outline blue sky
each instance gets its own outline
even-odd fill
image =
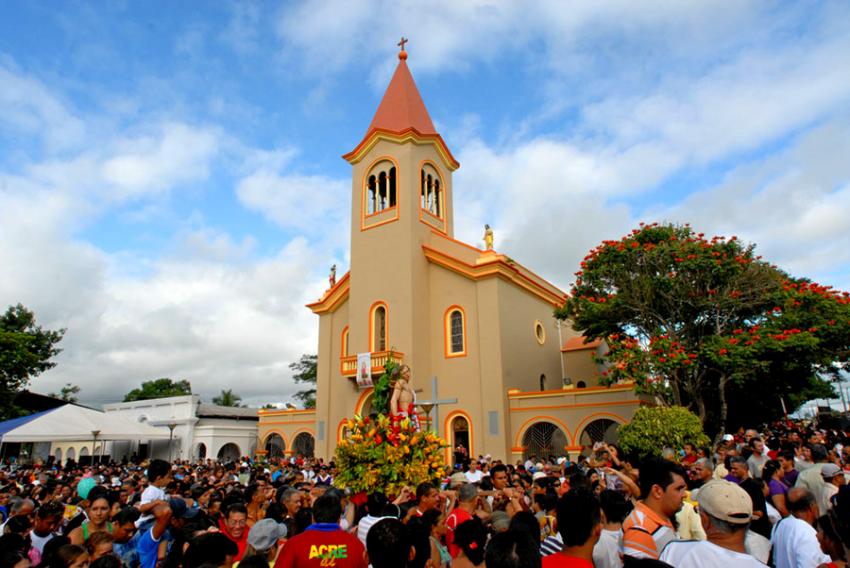
[[[618,237],[645,220],[688,222],[706,233],[733,234],[757,244],[761,253],[792,273],[850,290],[850,37],[845,31],[850,12],[847,2],[663,1],[411,2],[330,0],[319,2],[5,2],[0,5],[0,267],[0,306],[21,302],[35,310],[43,325],[69,328],[57,367],[36,380],[32,388],[47,393],[68,381],[83,386],[82,398],[95,404],[115,400],[143,380],[164,376],[189,379],[205,398],[230,387],[251,402],[284,402],[295,391],[287,364],[316,348],[317,320],[303,305],[321,295],[330,263],[348,268],[350,166],[339,157],[360,142],[394,68],[399,36],[410,38],[408,61],[432,118],[462,167],[454,175],[456,237],[477,244],[485,221],[496,229],[496,247],[566,289],[581,257],[602,239]]]

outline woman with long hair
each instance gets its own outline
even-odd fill
[[[766,484],[768,493],[766,497],[767,501],[778,511],[783,518],[789,515],[786,503],[786,495],[789,489],[783,480],[784,472],[778,460],[769,460],[765,465],[762,471],[762,479]]]
[[[91,497],[86,512],[88,519],[79,526],[72,530],[68,535],[72,544],[79,545],[84,545],[92,535],[97,532],[103,532],[112,533],[112,523],[109,521],[111,509],[111,505],[108,494],[104,492]]]

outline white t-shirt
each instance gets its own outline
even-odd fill
[[[787,517],[774,526],[771,538],[773,549],[774,563],[777,568],[815,568],[821,564],[831,562],[831,557],[823,553],[818,542],[816,530],[806,521],[793,517]]]
[[[56,535],[51,532],[47,536],[41,537],[36,534],[34,530],[29,533],[32,547],[37,549],[39,552],[43,552],[43,549],[46,543],[52,539]]]
[[[832,509],[831,497],[837,494],[839,488],[830,481],[826,483],[821,487],[818,499],[819,510],[825,512],[825,513]]]
[[[707,541],[671,541],[663,550],[658,559],[675,567],[702,568],[762,568],[766,565],[748,554],[744,554],[724,548]]]
[[[620,540],[622,533],[621,529],[614,531],[603,529],[598,540],[593,549],[593,562],[595,568],[622,568],[623,564],[620,555]]]
[[[483,476],[483,472],[480,470],[473,471],[469,470],[464,474],[467,479],[469,483],[478,483],[482,480]]]
[[[747,553],[764,563],[767,564],[770,556],[771,546],[770,540],[760,534],[748,529],[745,540],[745,548]]]
[[[168,497],[163,489],[150,484],[143,492],[141,496],[140,505],[144,505],[157,500],[167,501]],[[136,521],[136,526],[139,527],[146,522],[154,518],[153,514],[149,513],[142,516]]]

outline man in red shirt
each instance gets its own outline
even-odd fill
[[[238,554],[233,561],[240,561],[244,555],[247,545],[248,530],[247,523],[247,507],[239,502],[228,507],[224,518],[219,521],[219,529],[225,536],[236,544],[238,548]]]
[[[593,549],[600,536],[602,529],[601,513],[599,502],[592,492],[582,488],[577,488],[571,490],[558,500],[557,511],[558,529],[563,541],[562,551],[543,557],[542,568],[593,568]]]
[[[460,552],[461,548],[454,544],[454,532],[461,523],[472,519],[478,504],[478,488],[472,484],[467,483],[460,486],[458,493],[458,505],[448,516],[446,520],[447,533],[446,534],[446,542],[452,558],[456,558]]]
[[[313,506],[313,523],[304,532],[289,539],[275,562],[274,568],[305,568],[333,566],[339,568],[367,568],[364,546],[357,537],[342,530],[338,524],[342,513],[341,501],[334,491],[328,491],[316,500]]]

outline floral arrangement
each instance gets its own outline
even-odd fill
[[[334,482],[337,487],[350,489],[355,492],[372,491],[380,487],[389,495],[398,495],[405,486],[414,487],[423,482],[441,479],[446,475],[447,467],[444,462],[443,451],[447,446],[444,440],[432,432],[418,431],[407,417],[397,420],[384,414],[379,414],[373,418],[356,416],[346,423],[347,433],[337,446],[336,461],[339,472]]]

